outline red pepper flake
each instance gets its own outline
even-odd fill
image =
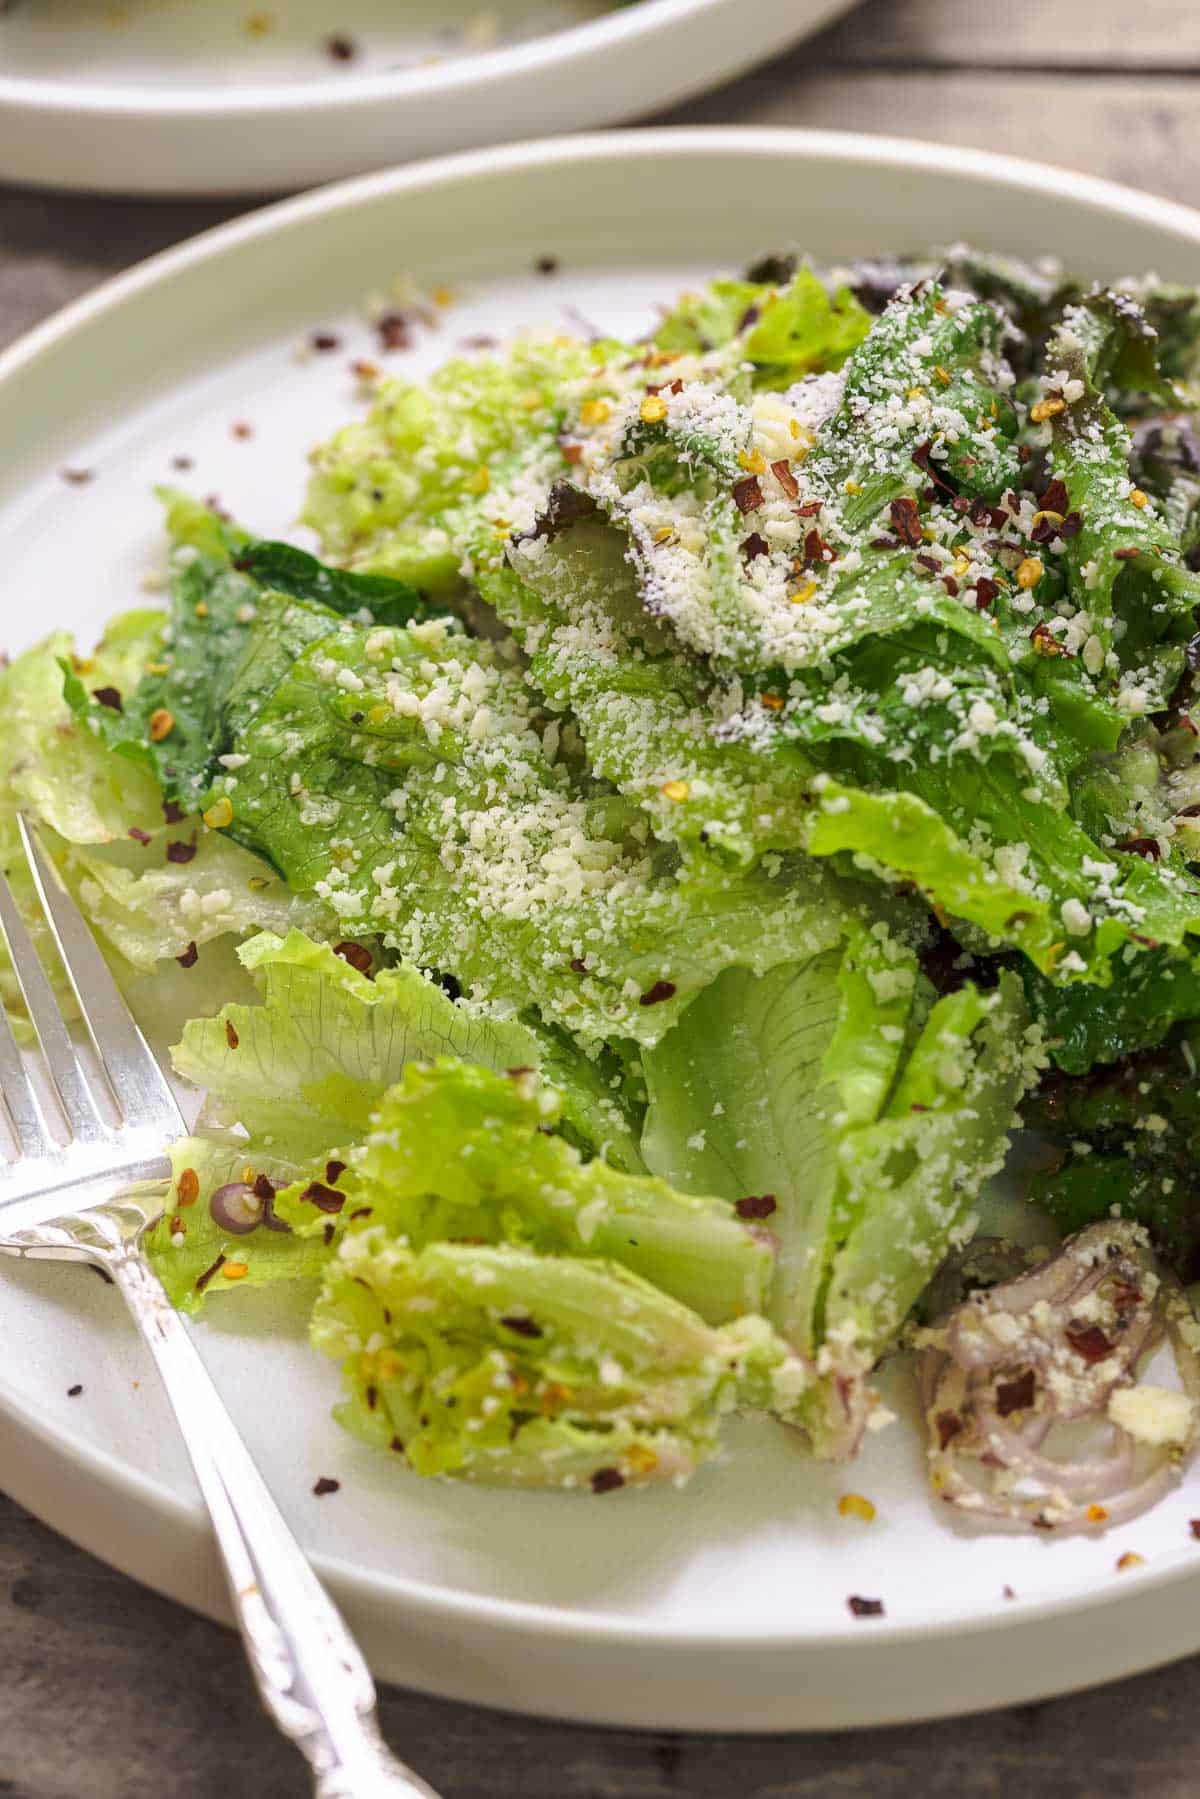
[[[552,276],[558,273],[561,266],[558,258],[551,255],[542,255],[537,258],[534,264],[535,272],[546,277]]]
[[[198,958],[198,949],[194,939],[188,945],[184,952],[175,957],[181,968],[188,969],[195,965]]]
[[[997,582],[989,577],[980,577],[975,585],[975,603],[978,610],[985,611],[989,609],[997,597],[999,590]]]
[[[942,563],[937,557],[927,554],[920,554],[915,559],[918,565],[931,572],[936,572],[942,567]]]
[[[347,1165],[344,1161],[332,1159],[327,1162],[325,1172],[326,1180],[331,1186],[335,1186],[341,1176],[345,1172]]]
[[[370,975],[373,964],[373,959],[370,951],[362,944],[347,940],[334,945],[333,953],[361,974]]]
[[[735,1202],[735,1210],[738,1216],[744,1219],[762,1219],[768,1217],[777,1210],[777,1200],[775,1195],[768,1193],[760,1195],[746,1196]]]
[[[798,518],[807,519],[817,516],[822,508],[822,502],[818,500],[813,500],[794,508],[794,513]]]
[[[741,513],[747,515],[761,507],[763,503],[763,494],[757,476],[750,475],[734,484],[732,491],[732,496]]]
[[[581,975],[588,973],[586,961],[582,958],[577,956],[571,958],[569,966],[572,972]]]
[[[677,991],[676,984],[664,979],[659,979],[639,998],[639,1004],[644,1007],[663,1002],[672,998]]]
[[[138,827],[129,827],[128,836],[135,841],[144,847],[150,844],[152,840],[151,835]]]
[[[1011,1382],[998,1382],[996,1389],[996,1408],[999,1416],[1006,1417],[1015,1411],[1027,1409],[1033,1405],[1036,1394],[1036,1383],[1034,1370],[1029,1368]]]
[[[799,484],[787,460],[782,459],[771,463],[771,471],[789,499],[795,500],[799,493]]]
[[[88,469],[71,467],[61,469],[62,479],[71,485],[80,486],[90,483],[95,477],[95,471]]]
[[[822,538],[818,529],[814,527],[806,532],[803,542],[803,562],[807,565],[818,565],[833,559],[833,553]]]
[[[1128,546],[1126,547],[1118,548],[1113,551],[1114,558],[1118,560],[1129,560],[1136,559],[1140,553],[1138,546]]]
[[[529,1339],[540,1339],[543,1335],[543,1331],[530,1317],[512,1315],[501,1317],[500,1323],[516,1334]]]
[[[937,1414],[935,1420],[938,1436],[938,1445],[940,1450],[944,1451],[950,1442],[964,1430],[964,1422],[960,1415],[952,1411],[944,1411]]]
[[[326,1223],[323,1229],[323,1241],[325,1246],[329,1247],[333,1240],[336,1228],[332,1221]]]
[[[1070,540],[1077,536],[1081,530],[1083,521],[1081,513],[1077,510],[1066,513],[1058,526],[1058,536],[1064,540]]]
[[[358,57],[358,45],[351,36],[341,33],[335,33],[326,38],[324,48],[327,55],[336,62],[349,63]]]
[[[300,1195],[301,1202],[313,1203],[321,1212],[328,1214],[338,1214],[345,1206],[345,1195],[318,1181],[313,1181]]]
[[[1041,518],[1033,526],[1030,533],[1030,538],[1033,543],[1039,545],[1049,544],[1059,534],[1062,520],[1047,518]]]
[[[412,341],[411,323],[407,315],[402,312],[394,310],[383,313],[374,323],[383,351],[399,351],[411,347]]]
[[[93,698],[101,705],[118,712],[123,712],[123,703],[121,693],[117,688],[110,686],[105,686],[93,690]]]
[[[1039,622],[1030,633],[1030,638],[1038,654],[1046,658],[1070,657],[1072,654],[1045,622]]]
[[[883,1600],[852,1595],[847,1598],[847,1606],[853,1616],[858,1619],[885,1616],[885,1609]]]
[[[255,1196],[261,1199],[265,1202],[274,1198],[276,1191],[275,1185],[263,1172],[256,1176],[252,1190]]]
[[[1161,855],[1160,845],[1156,839],[1147,837],[1137,837],[1115,844],[1114,848],[1123,852],[1135,854],[1147,860],[1157,862]]]
[[[224,1265],[227,1258],[223,1253],[218,1255],[214,1262],[198,1277],[194,1284],[196,1291],[203,1292],[212,1280]]]
[[[898,539],[881,535],[869,541],[869,547],[887,550],[892,550],[900,547]]]
[[[76,1397],[82,1394],[83,1390],[82,1383],[76,1383],[67,1389],[67,1397]]]
[[[766,539],[760,534],[756,532],[747,537],[739,546],[744,560],[749,563],[764,555],[768,554],[769,546]]]
[[[928,440],[915,449],[911,459],[914,465],[927,474],[932,482],[936,484],[933,488],[926,490],[926,498],[936,498],[938,486],[951,492],[951,484],[933,465],[931,457],[932,441]]]
[[[995,530],[1000,530],[1008,521],[1008,512],[1004,507],[991,505],[980,496],[970,504],[969,516],[972,523],[978,528],[989,526]]]
[[[1079,1320],[1071,1320],[1065,1330],[1066,1340],[1072,1349],[1089,1365],[1097,1363],[1113,1353],[1114,1346],[1099,1326]]]
[[[369,1206],[362,1206],[357,1208],[348,1215],[350,1221],[354,1221],[362,1218],[366,1218],[373,1215],[373,1208]]]
[[[326,331],[316,331],[311,334],[310,343],[313,350],[320,353],[327,353],[336,351],[340,349],[342,340],[337,334]]]
[[[236,421],[231,428],[233,437],[239,441],[249,440],[254,434],[254,427],[246,421]]]
[[[162,808],[165,823],[174,824],[182,822],[184,815],[182,808],[176,800],[171,799],[163,801]]]
[[[1189,1531],[1192,1538],[1196,1540],[1200,1541],[1200,1518],[1194,1518],[1189,1521]]]
[[[195,833],[189,842],[177,840],[168,842],[166,849],[166,858],[168,862],[181,865],[189,863],[195,856],[197,852]]]
[[[942,577],[942,583],[948,595],[953,598],[958,596],[959,590],[958,582],[956,578],[950,575]]]
[[[318,1497],[323,1497],[338,1492],[340,1488],[340,1483],[337,1479],[322,1476],[318,1478],[312,1489],[313,1494]]]
[[[900,541],[913,548],[919,547],[923,541],[923,537],[916,502],[911,496],[902,495],[892,500],[889,509],[889,514],[892,527]]]
[[[1039,509],[1065,515],[1069,505],[1069,495],[1065,482],[1060,478],[1054,478],[1039,498]]]
[[[231,1050],[236,1050],[239,1046],[239,1036],[231,1020],[227,1019],[225,1023],[225,1033],[228,1046]]]
[[[578,466],[583,460],[583,445],[576,443],[568,443],[560,446],[564,460],[571,466]]]
[[[619,1489],[625,1485],[625,1478],[616,1467],[605,1467],[597,1470],[591,1475],[590,1484],[594,1494],[602,1494]]]

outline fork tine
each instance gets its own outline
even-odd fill
[[[170,1085],[125,1002],[87,924],[26,819],[19,815],[17,822],[41,905],[95,1048],[127,1123],[156,1126],[172,1136],[184,1134],[186,1127]]]
[[[0,1005],[0,1105],[7,1116],[16,1142],[23,1155],[38,1157],[53,1155],[58,1146],[49,1131],[6,1012]],[[0,886],[7,892],[7,883],[0,873]]]
[[[87,1140],[106,1135],[106,1128],[95,1105],[59,1007],[6,880],[0,884],[0,928],[55,1089],[71,1129],[78,1138]]]

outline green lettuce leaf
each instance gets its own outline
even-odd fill
[[[378,1226],[347,1237],[329,1271],[312,1318],[314,1345],[341,1362],[348,1399],[335,1415],[347,1429],[421,1473],[521,1486],[591,1487],[598,1494],[626,1484],[685,1479],[717,1448],[721,1416],[741,1404],[791,1410],[808,1379],[802,1364],[758,1317],[715,1328],[627,1269],[601,1261],[542,1255],[510,1247],[435,1243],[416,1253]]]
[[[562,1119],[562,1098],[530,1071],[497,1072],[443,1056],[433,1063],[411,1063],[381,1100],[363,1144],[347,1152],[350,1167],[338,1178],[350,1231],[385,1226],[388,1236],[418,1249],[442,1240],[517,1244],[540,1252],[605,1259],[622,1264],[716,1324],[762,1309],[773,1261],[770,1245],[737,1217],[726,1201],[680,1195],[664,1182],[625,1173],[598,1159],[587,1160],[556,1131]],[[322,1231],[325,1213],[294,1190],[279,1199],[279,1216],[310,1235]]]

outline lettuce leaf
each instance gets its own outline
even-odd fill
[[[610,1260],[628,1268],[716,1324],[762,1309],[773,1261],[770,1245],[737,1217],[727,1201],[680,1195],[664,1182],[621,1172],[597,1158],[587,1160],[557,1132],[562,1119],[562,1097],[523,1068],[502,1073],[442,1056],[432,1063],[410,1063],[381,1101],[363,1143],[348,1152],[349,1168],[338,1178],[350,1231],[384,1226],[389,1237],[418,1249],[442,1240],[517,1244],[540,1252]],[[325,1217],[295,1189],[279,1198],[278,1213],[298,1230],[317,1235]]]
[[[516,1247],[434,1243],[415,1253],[380,1225],[347,1237],[328,1271],[311,1323],[314,1346],[341,1362],[349,1398],[335,1414],[347,1429],[421,1473],[522,1486],[590,1487],[596,1493],[655,1480],[683,1481],[716,1450],[721,1417],[741,1404],[791,1411],[808,1378],[800,1360],[755,1316],[715,1328],[630,1270],[604,1261],[542,1255]]]
[[[644,1058],[651,1099],[643,1143],[648,1166],[686,1191],[707,1190],[741,1202],[740,1210],[763,1219],[779,1244],[768,1317],[825,1378],[807,1396],[804,1420],[819,1454],[838,1455],[853,1447],[865,1416],[864,1374],[893,1342],[906,1315],[948,1251],[970,1232],[973,1200],[1003,1160],[1017,1102],[1043,1060],[1017,982],[1010,974],[989,994],[970,986],[936,1002],[912,955],[882,932],[859,930],[840,949],[756,979],[732,970],[691,1006],[675,1029]]]

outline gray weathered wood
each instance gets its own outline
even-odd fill
[[[883,64],[904,68],[953,65],[1005,70],[1025,68],[1099,71],[1117,79],[1132,68],[1179,72],[1200,69],[1200,10],[1188,0],[1149,0],[1135,8],[1108,0],[976,0],[870,0],[827,31],[816,47],[824,63]]]
[[[791,56],[679,111],[673,118],[690,122],[788,125],[879,132],[988,149],[1081,169],[1190,203],[1200,202],[1200,137],[1195,128],[1195,107],[1200,95],[1200,82],[1178,77],[1135,76],[1119,82],[1088,76],[933,70],[906,73],[814,65],[803,46]],[[937,240],[937,219],[930,218],[930,237]]]
[[[1200,8],[1190,0],[1145,0],[1134,9],[1106,0],[868,0],[809,46],[674,115],[678,121],[813,124],[969,143],[1083,168],[1186,200],[1200,201],[1200,154],[1195,127],[1200,90]],[[387,1734],[449,1799],[1008,1799],[1188,1799],[1200,1789],[1200,1658],[1104,1691],[976,1719],[845,1736],[779,1740],[681,1739],[543,1725],[399,1693],[384,1695]],[[24,1799],[281,1799],[308,1791],[300,1766],[258,1713],[234,1638],[92,1561],[0,1498],[0,1793]],[[0,345],[109,273],[241,209],[222,205],[106,201],[0,190]]]

